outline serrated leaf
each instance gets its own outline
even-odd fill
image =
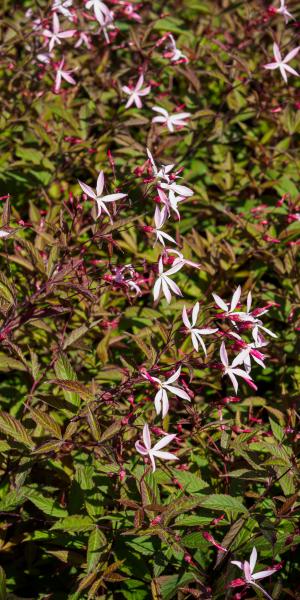
[[[63,517],[67,515],[67,511],[59,506],[58,502],[54,499],[44,496],[39,492],[35,490],[28,488],[23,488],[23,491],[27,499],[33,503],[36,507],[44,513],[50,516],[59,518]]]
[[[75,372],[72,367],[66,355],[61,353],[54,366],[56,377],[60,380],[73,381],[77,381],[77,377]],[[64,389],[64,394],[65,398],[69,404],[74,406],[74,408],[78,409],[80,405],[80,398],[79,394],[73,391],[69,391]]]
[[[85,386],[81,383],[77,381],[69,380],[55,379],[50,381],[67,392],[71,393],[74,395],[78,396],[82,399],[86,401],[93,401],[94,397],[91,391]]]
[[[33,441],[28,432],[22,424],[22,423],[8,413],[2,411],[0,414],[0,431],[11,437],[16,441],[25,445],[30,448],[34,448],[35,445]]]
[[[88,573],[93,572],[101,558],[102,552],[104,547],[106,547],[107,543],[105,536],[101,530],[97,526],[91,533],[89,537],[88,543],[87,556],[87,567]]]
[[[51,530],[62,530],[68,532],[75,532],[86,531],[92,529],[94,525],[93,520],[89,516],[75,515],[67,516],[61,520],[55,523],[51,528]]]
[[[47,413],[41,410],[37,409],[31,409],[30,412],[31,417],[33,418],[35,422],[48,432],[52,434],[55,438],[62,439],[62,434],[61,429],[58,423]]]
[[[212,494],[203,499],[202,504],[203,507],[213,510],[230,511],[238,513],[246,513],[248,512],[247,508],[243,505],[241,501],[234,497],[224,494]]]

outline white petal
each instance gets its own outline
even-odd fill
[[[299,47],[297,47],[288,53],[286,57],[284,58],[283,63],[287,63],[291,61],[298,53],[300,49],[300,45]]]
[[[151,441],[149,428],[148,424],[145,424],[143,430],[143,438],[144,444],[146,449],[149,450],[151,449]]]
[[[166,418],[164,417],[168,414],[169,408],[169,401],[168,396],[166,390],[163,389],[162,392],[162,418]]]
[[[127,196],[127,194],[121,193],[116,193],[114,194],[109,195],[101,197],[101,201],[106,203],[109,202],[114,202],[123,198]]]
[[[101,196],[103,191],[104,185],[104,175],[103,171],[100,171],[99,176],[98,174],[96,189],[97,196]]]
[[[153,446],[152,450],[156,452],[158,450],[159,450],[169,444],[176,436],[176,434],[169,434],[167,435],[166,435],[162,438]]]
[[[178,457],[171,453],[163,451],[156,451],[152,453],[155,455],[155,456],[164,460],[178,460]]]
[[[90,197],[94,199],[96,199],[96,195],[92,188],[86,184],[78,180],[78,182],[80,186],[84,192],[85,193]]]
[[[173,383],[178,380],[179,377],[181,372],[181,365],[171,377],[166,380],[165,384]]]
[[[199,349],[199,345],[197,335],[192,330],[191,337],[193,346],[196,352],[197,350],[197,353]]]
[[[186,400],[191,401],[191,400],[188,394],[183,390],[174,386],[167,385],[165,384],[167,389],[173,394],[181,398]]]
[[[168,285],[167,281],[163,278],[162,279],[162,289],[166,299],[168,303],[170,303],[172,298]],[[168,282],[170,281],[172,280],[168,280]]]
[[[213,293],[212,295],[218,307],[222,309],[223,311],[228,312],[228,307],[227,305],[217,294]]]
[[[268,570],[267,570],[255,573],[256,574],[252,574],[252,579],[254,580],[258,580],[269,576],[277,572],[277,569],[270,569]]]
[[[257,560],[257,551],[255,547],[253,547],[250,557],[250,559],[249,561],[251,573],[253,573]]]
[[[158,278],[155,283],[153,288],[153,292],[154,300],[155,301],[158,299],[160,292],[162,282],[161,278]]]
[[[200,307],[199,302],[198,302],[194,305],[192,313],[192,326],[194,327],[197,321]]]
[[[275,42],[273,45],[273,51],[275,58],[276,62],[281,62],[281,54],[279,48],[279,47]]]
[[[235,310],[236,307],[239,301],[241,294],[241,288],[239,285],[238,287],[234,293],[232,297],[230,309],[231,311]]]
[[[226,367],[227,367],[229,363],[228,360],[228,355],[226,349],[225,344],[223,341],[220,348],[220,356],[222,364]]]
[[[185,305],[184,305],[182,313],[182,318],[183,322],[187,329],[190,329],[191,327],[191,325],[187,315],[187,311]]]
[[[154,400],[155,408],[157,414],[160,414],[162,406],[161,405],[161,401],[163,393],[163,390],[161,389],[159,389],[156,395]]]

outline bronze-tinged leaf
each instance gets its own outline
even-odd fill
[[[59,441],[50,440],[46,442],[37,447],[33,452],[35,454],[41,454],[55,452],[59,452],[62,446],[63,442]]]
[[[89,406],[88,405],[86,415],[89,426],[93,437],[96,441],[100,441],[101,437],[101,433],[99,425],[97,420],[94,414]]]
[[[295,503],[296,502],[297,502],[299,495],[300,494],[296,493],[289,498],[285,501],[277,512],[278,517],[279,516],[283,516],[288,514],[292,509]]]
[[[55,438],[62,439],[62,434],[61,429],[58,423],[47,413],[39,409],[31,409],[30,414],[34,421],[44,429],[55,437]]]
[[[77,381],[69,380],[57,379],[53,379],[55,380],[50,380],[50,383],[53,383],[61,388],[66,391],[77,394],[81,398],[86,401],[93,401],[94,397],[91,391],[83,384]]]
[[[7,600],[6,579],[6,575],[4,570],[0,565],[0,600]]]
[[[96,526],[94,530],[90,534],[88,542],[87,557],[87,568],[89,573],[94,571],[99,562],[104,549],[107,547],[107,541],[105,536],[103,532]]]
[[[2,411],[0,414],[0,431],[11,437],[16,441],[25,445],[32,449],[33,449],[35,445],[33,441],[28,432],[20,421],[15,418],[8,413]]]
[[[85,576],[81,581],[76,591],[78,593],[91,586],[95,580],[97,576],[97,572],[92,572]]]
[[[100,439],[100,443],[106,441],[111,438],[115,435],[118,434],[122,426],[122,419],[120,419],[111,424],[102,434]]]

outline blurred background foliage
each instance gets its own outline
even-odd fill
[[[264,567],[283,561],[282,568],[265,586],[274,599],[295,597],[299,571],[298,541],[299,439],[297,428],[300,375],[299,361],[300,301],[299,266],[299,177],[300,85],[295,77],[285,85],[278,71],[265,71],[262,66],[271,60],[274,39],[285,53],[298,45],[299,21],[287,24],[262,1],[199,0],[139,2],[136,6],[141,22],[126,18],[119,3],[109,5],[115,10],[117,32],[108,45],[80,2],[74,2],[80,31],[89,32],[91,47],[75,47],[72,37],[54,52],[58,63],[63,55],[77,83],[73,88],[64,82],[60,95],[53,92],[54,70],[38,60],[44,39],[35,28],[35,19],[51,27],[51,5],[43,0],[3,1],[1,6],[0,125],[0,168],[2,227],[13,227],[12,237],[0,241],[1,384],[0,599],[45,599],[126,598],[130,600],[186,598],[254,598],[253,589],[241,590],[239,597],[228,583],[238,576],[230,559],[246,560],[255,544]],[[269,344],[267,368],[252,371],[259,390],[254,396],[243,383],[239,404],[223,402],[233,391],[218,369],[218,347],[212,342],[207,356],[190,357],[191,347],[182,334],[181,310],[199,300],[204,324],[215,318],[212,291],[228,300],[239,283],[243,288],[243,300],[251,288],[256,306],[272,304],[266,325],[279,336]],[[181,205],[181,219],[168,227],[186,257],[200,263],[200,270],[186,268],[175,277],[186,299],[154,305],[152,293],[159,251],[142,227],[152,224],[155,192],[147,182],[146,147],[150,148],[158,164],[171,162],[184,169],[183,180],[196,194]],[[171,409],[163,424],[165,431],[178,432],[180,467],[165,463],[152,475],[133,448],[146,419],[154,423],[153,390],[142,377],[141,369],[166,371],[182,361],[183,377],[194,396],[191,406],[172,398]],[[83,198],[77,178],[94,187],[99,170],[104,169],[108,194],[117,189],[129,195],[114,208],[114,225],[106,218],[96,221],[92,201]],[[187,126],[174,134],[151,124],[154,104],[173,112],[178,106],[192,114]],[[122,86],[136,81],[141,71],[152,88],[141,109],[126,109]],[[170,64],[157,42],[170,31],[189,60],[188,64]],[[116,282],[116,269],[131,264],[143,294],[135,298],[124,282]],[[288,9],[300,20],[300,3],[290,0]],[[207,532],[230,552],[225,554],[207,539]]]

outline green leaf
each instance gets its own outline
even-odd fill
[[[7,435],[13,438],[14,440],[27,446],[30,448],[34,448],[34,443],[32,439],[27,431],[20,421],[13,417],[9,414],[3,411],[0,414],[0,430]]]
[[[23,491],[26,496],[26,498],[40,510],[44,513],[50,516],[59,518],[63,517],[67,515],[67,511],[59,506],[59,505],[55,499],[49,498],[44,496],[39,492],[30,488],[23,488]]]
[[[57,422],[47,413],[38,409],[31,409],[30,414],[34,421],[44,429],[53,435],[55,438],[62,439],[62,434],[61,429]]]
[[[202,500],[202,507],[208,508],[212,510],[231,511],[237,513],[247,513],[248,511],[241,501],[234,497],[224,494],[212,494]]]
[[[81,398],[86,401],[90,401],[94,399],[92,392],[81,383],[77,381],[69,380],[55,379],[50,382],[60,387],[67,392],[80,397]]]
[[[68,516],[61,520],[55,523],[51,528],[51,530],[61,530],[69,532],[77,532],[91,530],[94,526],[93,520],[89,516],[75,515],[71,515],[73,516]]]
[[[88,573],[93,572],[100,560],[103,550],[107,546],[107,542],[105,536],[99,528],[95,526],[95,529],[91,533],[89,537],[88,543],[87,556],[87,567]]]
[[[72,367],[66,355],[61,353],[54,366],[55,374],[59,380],[73,381],[77,381],[77,377],[75,372]],[[73,391],[65,390],[64,388],[64,394],[65,398],[69,405],[73,405],[74,409],[78,409],[80,405],[80,397],[78,393]],[[74,411],[70,413],[74,415]]]

